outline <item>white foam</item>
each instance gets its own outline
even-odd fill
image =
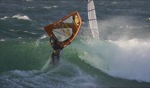
[[[55,5],[56,6],[52,6],[55,8],[59,7]]]
[[[110,3],[114,5],[115,5],[119,3],[119,2],[114,1],[112,2]]]
[[[32,0],[25,0],[28,2],[34,1]]]
[[[15,30],[13,29],[11,29],[8,31],[15,32]]]
[[[42,8],[50,9],[53,7],[50,6],[46,6]]]
[[[4,20],[10,17],[6,16],[2,17],[4,18],[0,18],[2,20]]]
[[[4,39],[0,39],[1,42],[4,42],[6,40]]]
[[[27,8],[33,9],[36,7],[29,7]]]
[[[12,18],[15,18],[25,20],[31,20],[28,16],[24,15],[17,14],[17,15],[12,16]]]
[[[55,5],[53,6],[46,6],[42,8],[48,9],[55,8],[59,7]]]
[[[18,37],[18,39],[22,39],[22,37]]]
[[[46,35],[42,35],[39,39],[45,39],[47,36]]]
[[[38,34],[34,32],[24,31],[25,33],[29,33],[34,35]]]
[[[28,16],[24,15],[16,14],[18,15],[15,15],[11,17],[5,16],[2,18],[0,18],[1,20],[5,20],[9,18],[15,18],[25,20],[31,20]]]
[[[90,43],[84,42],[86,43],[86,47],[81,47],[82,50],[83,48],[84,53],[78,56],[81,58],[81,59],[95,67],[112,76],[126,79],[135,80],[139,81],[150,82],[150,68],[149,70],[150,64],[149,65],[150,59],[150,53],[149,55],[150,49],[150,42],[148,41],[140,41],[137,39],[130,39],[132,40],[127,40],[109,41],[99,41],[91,40],[87,41]]]
[[[41,40],[46,38],[47,36],[46,35],[42,35],[39,39],[38,38],[35,44],[35,47],[38,47],[41,42]]]

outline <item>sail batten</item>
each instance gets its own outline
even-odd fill
[[[91,11],[95,11],[95,9],[90,9],[92,10],[88,10],[88,12]]]

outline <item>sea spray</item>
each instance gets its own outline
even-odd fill
[[[110,75],[114,77],[116,77],[133,80],[141,81],[150,82],[150,75],[149,77],[150,71],[148,67],[150,66],[148,62],[150,62],[150,57],[149,53],[150,51],[149,42],[141,42],[136,39],[132,39],[134,40],[130,40],[112,41],[99,41],[89,40],[89,43],[85,42],[86,47],[80,48],[83,52],[84,50],[84,54],[79,54],[79,57],[86,62],[95,67]]]
[[[43,72],[47,71],[51,64],[50,65],[51,60],[51,56],[50,56],[43,67],[42,67],[41,71]]]

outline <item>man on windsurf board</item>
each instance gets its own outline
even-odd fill
[[[62,49],[65,47],[63,46],[61,46],[56,38],[50,37],[50,41],[49,39],[51,45],[53,49],[53,51],[51,55],[52,61],[54,63],[55,63],[55,59],[57,59],[57,61],[59,61]]]
[[[51,55],[52,59],[52,63],[55,63],[53,64],[57,63],[56,60],[57,62],[60,58],[60,55],[63,48],[70,44],[76,37],[81,27],[82,23],[82,19],[80,15],[77,11],[75,11],[69,14],[57,21],[49,25],[44,27],[45,31],[46,31],[50,38],[50,43],[53,49],[53,51]]]

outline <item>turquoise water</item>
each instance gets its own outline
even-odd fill
[[[43,41],[28,41],[24,42],[20,41],[2,42],[1,45],[1,49],[6,49],[7,47],[7,50],[3,51],[1,50],[2,55],[1,56],[1,62],[0,66],[1,68],[0,83],[2,86],[2,88],[17,87],[17,88],[22,87],[31,87],[38,88],[36,87],[61,88],[67,87],[74,88],[78,87],[81,88],[89,88],[110,87],[134,87],[132,88],[139,87],[146,87],[150,86],[149,83],[134,81],[111,76],[110,75],[105,73],[101,70],[99,68],[95,68],[95,66],[91,66],[94,64],[89,64],[80,59],[84,58],[85,57],[80,58],[80,55],[84,55],[83,51],[80,50],[85,48],[84,47],[79,49],[74,47],[79,46],[83,44],[79,42],[78,41],[64,49],[62,57],[60,62],[58,66],[49,67],[45,70],[43,71],[42,69],[48,60],[50,56],[51,48],[49,48],[49,44],[45,40]],[[85,56],[88,60],[89,56],[88,57]],[[91,58],[89,59],[94,59],[95,57]],[[96,61],[95,64],[97,64]]]
[[[150,54],[149,56],[150,49],[149,45],[150,45],[149,33],[150,31],[150,19],[149,0],[140,1],[138,0],[127,0],[123,1],[117,0],[95,0],[98,21],[101,40],[95,40],[91,38],[87,24],[88,23],[86,9],[86,1],[68,0],[57,0],[59,1],[51,0],[12,0],[1,0],[0,3],[0,57],[0,84],[2,88],[29,88],[27,87],[36,88],[100,88],[104,88],[127,87],[131,88],[144,87],[150,87],[150,72],[149,68]],[[49,63],[52,50],[48,42],[49,38],[43,29],[43,27],[53,22],[70,13],[75,10],[79,11],[82,17],[84,22],[82,27],[77,38],[68,46],[64,50],[59,64],[55,66],[51,66],[47,65]]]

